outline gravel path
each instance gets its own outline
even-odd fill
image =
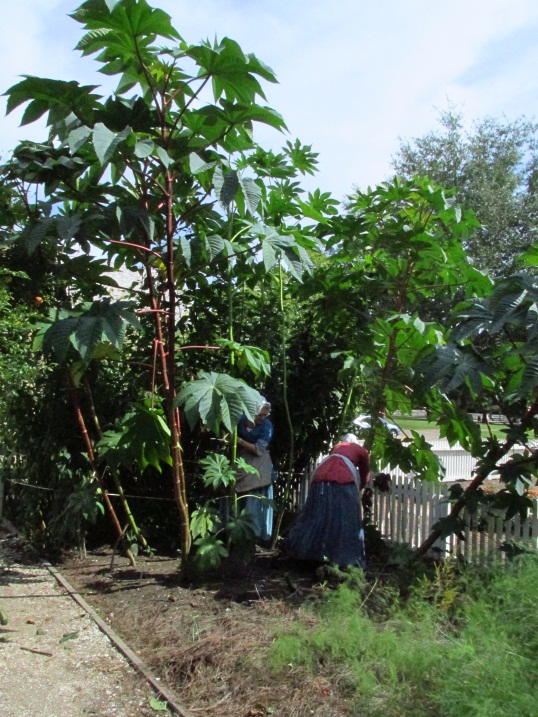
[[[0,604],[7,614],[9,623],[0,627],[0,711],[3,717],[80,717],[84,715],[98,715],[102,717],[139,717],[158,714],[150,705],[153,690],[132,668],[90,618],[64,591],[46,568],[38,563],[25,544],[4,525],[0,525]]]

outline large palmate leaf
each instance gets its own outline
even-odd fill
[[[34,184],[43,184],[47,195],[56,190],[61,183],[66,182],[74,184],[85,169],[85,162],[79,157],[69,155],[66,147],[59,147],[50,142],[46,144],[39,144],[25,141],[14,150],[12,160],[3,168],[7,177]],[[55,217],[50,215],[50,211],[47,208],[43,214],[38,213],[32,216],[33,221],[46,220],[55,222]]]
[[[276,82],[275,76],[272,70],[261,62],[253,55],[246,55],[235,41],[225,37],[220,43],[211,45],[207,42],[199,45],[189,47],[187,53],[201,68],[200,74],[209,76],[212,80],[215,100],[219,99],[224,95],[227,101],[236,101],[248,104],[253,103],[257,95],[265,98],[261,85],[254,75],[258,75],[269,81]]]
[[[74,315],[60,318],[51,325],[43,334],[42,347],[45,352],[53,353],[59,361],[66,360],[69,347],[73,346],[85,362],[92,360],[103,342],[107,342],[117,349],[121,349],[125,335],[127,323],[140,330],[141,326],[137,318],[130,310],[131,306],[130,302],[112,302],[109,298],[94,302],[86,311]]]
[[[226,209],[233,200],[239,187],[239,179],[236,171],[230,171],[223,173],[222,167],[217,167],[214,174],[213,182],[216,195],[221,205]]]
[[[270,271],[276,264],[283,250],[290,248],[294,245],[295,241],[292,235],[280,235],[274,228],[265,226],[257,225],[262,241],[262,254],[264,266],[266,271]]]
[[[195,153],[191,153],[189,156],[189,169],[193,175],[199,174],[213,168],[215,166],[215,162],[207,162],[205,161]]]
[[[226,374],[222,374],[201,372],[199,378],[184,386],[176,399],[176,403],[183,406],[189,423],[192,427],[199,421],[218,434],[222,425],[229,431],[233,430],[244,413],[252,420],[263,397],[259,392],[251,388],[244,383]]]
[[[490,371],[487,365],[475,354],[471,351],[465,351],[455,346],[436,346],[434,353],[427,357],[421,367],[426,386],[437,386],[444,392],[449,393],[456,390],[465,384],[477,395],[481,393],[483,386],[483,379]]]
[[[25,76],[24,80],[8,89],[5,94],[8,95],[7,108],[8,114],[22,104],[29,102],[21,121],[22,125],[33,122],[49,111],[49,123],[63,119],[72,114],[81,119],[87,124],[92,124],[93,115],[99,96],[91,93],[97,86],[81,86],[75,81],[63,81],[31,76]]]
[[[170,16],[162,10],[150,7],[145,0],[86,0],[70,17],[83,24],[89,32],[80,40],[77,47],[85,56],[103,50],[109,53],[115,45],[114,40],[116,40],[117,46],[121,46],[122,36],[133,37],[147,36],[152,39],[156,36],[172,39],[182,39],[172,25]]]
[[[93,145],[96,153],[101,165],[105,165],[112,157],[118,146],[127,138],[131,131],[130,128],[126,128],[122,131],[118,133],[110,130],[102,123],[97,123],[93,130]]]
[[[243,345],[229,340],[217,340],[218,344],[232,353],[234,357],[234,363],[242,374],[248,369],[252,372],[257,379],[269,376],[271,371],[269,353],[266,351],[254,346]]]
[[[172,465],[172,459],[170,451],[170,430],[163,418],[162,410],[142,404],[134,404],[130,413],[125,418],[123,422],[123,433],[118,444],[120,448],[125,448],[139,466],[140,470],[144,470],[148,466],[152,466],[158,470],[162,471],[162,464]]]
[[[139,235],[141,228],[147,238],[151,243],[154,239],[155,229],[155,219],[148,213],[147,208],[128,205],[124,207],[117,206],[116,215],[119,220],[121,232],[129,241],[133,235],[136,240]]]
[[[239,183],[242,190],[245,206],[248,212],[252,215],[254,215],[261,199],[261,190],[259,186],[257,186],[253,179],[239,177]]]
[[[203,478],[204,484],[208,487],[218,488],[227,487],[235,483],[236,473],[233,466],[227,457],[221,454],[212,453],[200,460],[200,464],[204,471]]]
[[[74,339],[74,344],[84,359],[90,360],[101,341],[108,341],[116,348],[121,349],[125,335],[127,323],[140,330],[141,326],[136,316],[130,310],[131,306],[130,302],[112,302],[109,298],[93,303],[89,311],[79,317],[79,322]]]
[[[220,521],[220,517],[218,511],[210,505],[203,505],[194,510],[191,515],[191,519],[190,528],[193,540],[197,539],[199,537],[203,538],[215,532]]]
[[[519,388],[519,395],[525,397],[533,393],[538,385],[538,357],[533,356],[526,364],[521,381],[521,384]]]
[[[298,138],[293,144],[289,141],[286,142],[286,152],[290,158],[292,164],[297,170],[303,174],[314,174],[318,163],[317,158],[320,154],[314,151],[313,153],[311,145],[302,145]]]
[[[122,467],[131,468],[135,463],[141,471],[151,465],[161,473],[163,464],[171,465],[172,461],[170,450],[170,431],[163,418],[163,411],[159,408],[153,407],[147,402],[133,404],[127,414],[123,417],[119,430],[110,430],[106,432],[97,446],[100,456],[106,460],[107,464],[115,470]]]
[[[232,103],[221,101],[224,111],[222,116],[230,126],[236,126],[243,125],[251,128],[253,122],[257,122],[268,125],[278,130],[285,130],[286,126],[281,115],[271,108],[258,105],[245,105]]]
[[[536,332],[535,316],[538,299],[538,287],[536,278],[531,275],[517,274],[497,281],[489,298],[476,299],[468,302],[458,311],[458,324],[452,334],[457,341],[485,331],[494,334],[504,330],[509,326],[517,326],[526,327],[532,339]]]
[[[43,329],[39,332],[34,341],[34,349],[42,348],[45,353],[49,353],[54,355],[58,361],[65,361],[68,351],[71,345],[71,338],[78,325],[78,317],[66,317],[58,320],[47,329]]]
[[[196,549],[195,560],[197,565],[203,570],[207,570],[218,567],[222,560],[228,556],[228,552],[222,541],[211,535],[199,536],[194,542]]]

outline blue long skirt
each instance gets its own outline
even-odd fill
[[[262,542],[266,542],[271,539],[273,523],[273,509],[272,504],[267,501],[273,500],[273,486],[270,484],[262,488],[254,489],[243,495],[238,494],[238,503],[240,511],[244,509],[249,513],[252,519],[254,532],[257,539]]]
[[[351,566],[366,568],[364,540],[364,532],[362,522],[360,496],[355,483],[343,484],[331,482],[317,482],[311,484],[306,502],[290,529],[288,536],[284,539],[284,547],[288,554],[296,559],[330,563],[342,567]]]

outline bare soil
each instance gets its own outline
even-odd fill
[[[247,565],[238,564],[187,587],[178,586],[177,560],[165,557],[139,557],[136,569],[131,568],[125,559],[115,556],[111,569],[111,550],[103,549],[89,554],[84,558],[70,555],[58,568],[65,577],[158,676],[167,683],[190,713],[218,717],[259,717],[263,715],[332,717],[355,714],[349,707],[334,675],[310,675],[290,665],[283,675],[274,676],[267,667],[267,653],[274,638],[300,617],[307,620],[315,620],[306,606],[323,591],[314,567],[294,563],[274,551],[258,549]]]

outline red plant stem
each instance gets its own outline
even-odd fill
[[[158,258],[162,260],[162,256],[154,250],[145,246],[134,243],[129,242],[122,240],[118,240],[108,239],[109,243],[113,243],[122,245],[126,246],[130,246],[139,250],[144,251],[150,253],[154,255]]]
[[[167,172],[166,183],[166,194],[167,280],[169,311],[167,319],[167,350],[163,367],[168,379],[165,389],[165,394],[168,419],[168,423],[171,433],[172,476],[174,493],[180,514],[181,562],[181,577],[186,578],[187,561],[191,546],[190,525],[186,494],[185,475],[180,444],[181,436],[179,410],[174,407],[176,366],[175,361],[175,318],[177,301],[174,271],[174,224],[173,201],[173,176]]]
[[[192,345],[191,345],[190,346],[186,346],[176,347],[176,351],[190,350],[193,349],[214,350],[221,350],[221,347],[215,346]]]
[[[96,480],[102,492],[104,502],[117,534],[119,540],[123,540],[123,531],[102,480],[98,473],[95,455],[92,443],[88,433],[80,405],[78,393],[69,368],[67,369],[68,380],[72,405],[76,415],[85,448]],[[126,554],[133,567],[137,564],[131,551],[127,549]]]

